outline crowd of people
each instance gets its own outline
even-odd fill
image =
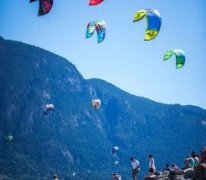
[[[171,163],[171,165],[167,163],[164,168],[162,172],[157,171],[155,166],[155,162],[154,158],[152,154],[149,154],[148,157],[149,163],[148,172],[145,177],[144,180],[183,180],[187,179],[194,180],[206,180],[206,147],[205,147],[199,152],[201,153],[197,153],[193,151],[190,155],[187,156],[184,162],[184,167],[182,168],[178,167],[175,163]],[[137,180],[138,179],[138,175],[140,171],[140,164],[138,160],[133,157],[130,158],[132,168],[132,172],[131,173],[133,180]],[[117,173],[112,174],[112,180],[122,180],[121,176]]]

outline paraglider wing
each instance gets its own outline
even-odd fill
[[[100,20],[101,21],[98,21],[95,23],[97,34],[98,43],[100,43],[104,41],[106,34],[106,23],[104,21]]]
[[[88,22],[86,34],[86,38],[88,38],[92,37],[95,31],[95,27],[96,29],[95,24],[94,22],[90,22],[89,24]]]
[[[183,67],[185,63],[185,54],[183,50],[179,49],[175,49],[173,50],[169,50],[165,53],[164,57],[164,61],[169,60],[173,55],[174,54],[175,54],[176,60],[176,68],[179,69]]]
[[[38,17],[39,16],[41,16],[46,14],[49,13],[53,5],[53,0],[40,0],[39,9]]]
[[[94,6],[99,4],[103,2],[105,0],[90,0],[89,4],[90,6]]]
[[[145,34],[145,39],[143,40],[148,41],[154,39],[158,34],[160,30],[161,26],[161,21],[160,12],[159,14],[158,10],[154,9],[143,9],[141,10],[136,12],[134,16],[133,22],[139,21],[140,20],[144,18],[145,17],[147,21],[147,28]]]

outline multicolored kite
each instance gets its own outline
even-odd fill
[[[176,59],[176,68],[179,69],[183,67],[185,63],[185,59],[186,59],[184,51],[180,49],[172,49],[174,50],[169,50],[165,53],[164,57],[164,61],[169,60],[175,53]]]
[[[88,38],[92,37],[96,29],[97,35],[98,43],[100,43],[104,41],[106,34],[106,24],[103,20],[99,20],[94,22],[89,22],[87,26],[86,37],[87,38]]]
[[[143,40],[148,41],[149,41],[155,38],[158,34],[160,30],[161,26],[161,19],[159,11],[156,9],[143,9],[141,10],[136,12],[134,16],[133,22],[136,22],[144,18],[145,17],[147,21],[147,28],[145,34],[145,39]]]

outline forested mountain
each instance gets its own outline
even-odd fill
[[[158,169],[162,168],[166,162],[175,162],[181,166],[186,154],[193,150],[198,151],[202,146],[206,144],[206,110],[193,106],[169,105],[155,102],[145,98],[132,95],[103,80],[95,79],[85,80],[73,64],[63,58],[45,50],[19,42],[7,40],[0,38],[0,155],[0,179],[22,180],[51,179],[53,174],[58,174],[60,179],[97,180],[106,180],[111,179],[112,172],[117,171],[122,175],[123,179],[131,179],[130,171],[131,171],[129,156],[135,156],[141,162],[141,176],[146,173],[148,167],[147,156],[150,152],[154,154]],[[93,109],[90,101],[94,98],[99,98],[103,101],[100,109]],[[45,105],[50,103],[54,104],[55,108],[46,115],[44,112]],[[113,157],[111,150],[113,146],[119,146],[119,152]],[[10,142],[5,139],[10,135],[14,136],[14,141]],[[113,165],[116,160],[120,161],[118,165]],[[71,174],[75,172],[75,176]]]

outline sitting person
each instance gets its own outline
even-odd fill
[[[183,170],[180,169],[176,164],[172,163],[171,167],[171,171],[169,173],[169,179],[171,180],[176,179],[176,176],[183,175],[184,174]]]
[[[172,171],[180,170],[179,169],[179,167],[175,164],[173,162],[171,166],[172,168],[171,167]]]
[[[166,164],[163,170],[164,171],[168,171],[168,172],[172,171],[172,168],[168,165],[170,164]]]
[[[196,167],[199,163],[199,158],[197,153],[193,151],[191,154],[192,159],[193,157],[194,163],[194,167]]]
[[[143,179],[146,180],[153,180],[157,179],[158,176],[154,170],[154,168],[149,168],[149,172],[148,175]]]
[[[185,161],[185,165],[184,169],[194,168],[195,164],[195,162],[193,158],[189,155],[188,155]]]
[[[201,163],[197,165],[194,170],[194,179],[197,180],[206,180],[206,163]]]
[[[206,163],[206,147],[204,147],[200,152],[200,163]]]

